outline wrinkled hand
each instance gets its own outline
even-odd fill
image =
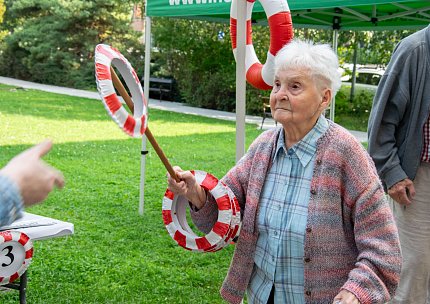
[[[341,290],[336,296],[333,301],[333,304],[360,304],[360,303],[353,293],[350,292],[345,290]]]
[[[64,187],[64,178],[61,172],[46,164],[41,158],[51,150],[52,146],[52,141],[45,141],[15,156],[0,172],[13,180],[18,186],[25,206],[27,206],[43,201],[53,189],[56,186],[60,188]]]
[[[186,197],[196,208],[200,209],[204,206],[206,199],[206,192],[197,182],[194,175],[189,171],[183,171],[180,167],[176,166],[173,168],[177,176],[181,181],[178,182],[167,173],[168,189],[177,195],[181,195]]]
[[[411,200],[415,195],[415,189],[413,183],[410,179],[405,179],[395,184],[389,189],[388,188],[388,193],[393,200],[402,205],[409,205],[411,204]]]

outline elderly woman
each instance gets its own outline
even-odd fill
[[[248,303],[338,303],[347,304],[386,303],[393,294],[399,281],[401,257],[397,230],[373,163],[360,143],[346,130],[325,118],[322,113],[329,105],[333,96],[340,87],[337,57],[330,47],[295,40],[287,45],[276,55],[274,84],[270,99],[272,115],[282,126],[264,132],[253,142],[245,156],[222,179],[236,195],[243,211],[242,227],[230,268],[221,290],[222,298],[231,303],[240,303],[246,291]],[[168,178],[169,188],[177,194],[184,195],[193,205],[192,217],[198,228],[207,233],[218,214],[213,198],[201,188],[190,172],[176,168],[180,182],[176,183],[172,177]]]

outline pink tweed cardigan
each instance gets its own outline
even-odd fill
[[[304,253],[306,260],[304,264],[304,291],[306,303],[331,303],[336,294],[343,288],[355,294],[361,304],[386,303],[393,294],[398,284],[401,265],[401,254],[397,230],[381,184],[372,161],[363,147],[350,133],[331,121],[328,131],[319,139],[309,204]],[[251,276],[258,233],[256,223],[260,193],[273,157],[275,144],[282,129],[278,128],[263,132],[251,145],[247,153],[227,174],[223,180],[233,191],[240,202],[243,214],[242,228],[230,267],[220,292],[223,298],[230,303],[239,304],[243,298]],[[192,213],[193,220],[200,230],[208,232],[216,220],[218,212],[215,204],[207,203],[201,210]]]

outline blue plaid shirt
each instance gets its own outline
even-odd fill
[[[23,204],[22,200],[21,195],[17,186],[7,177],[3,175],[0,175],[0,226],[8,225],[20,217],[23,209]]]
[[[292,304],[305,303],[304,294],[304,264],[303,266],[305,230],[307,222],[308,206],[311,182],[316,153],[317,141],[328,128],[328,121],[322,115],[312,130],[300,141],[288,150],[285,148],[284,132],[282,132],[278,140],[272,166],[266,178],[260,198],[258,216],[258,224],[259,236],[254,261],[254,267],[250,283],[247,290],[248,302],[266,304],[273,285],[275,286],[275,303],[287,303]]]

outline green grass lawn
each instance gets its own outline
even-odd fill
[[[75,235],[34,242],[33,260],[28,270],[29,276],[27,295],[27,303],[223,303],[218,292],[228,268],[234,248],[232,245],[216,253],[201,254],[187,251],[177,245],[169,236],[162,221],[161,204],[166,186],[165,169],[149,143],[146,161],[145,208],[143,217],[138,214],[141,140],[128,138],[109,117],[100,101],[53,94],[32,90],[16,90],[0,84],[0,167],[17,153],[47,138],[54,140],[54,149],[44,158],[47,162],[62,170],[66,179],[66,187],[61,191],[54,191],[44,203],[26,210],[30,212],[74,223]],[[149,127],[172,164],[187,169],[206,170],[220,179],[235,162],[235,123],[156,110],[150,109]],[[19,303],[18,291],[0,292],[0,303]],[[247,147],[260,132],[255,126],[246,125]]]

